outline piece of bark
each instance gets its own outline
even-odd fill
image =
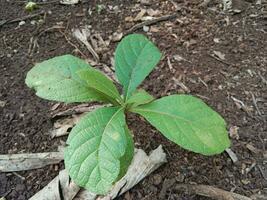
[[[181,191],[187,192],[192,194],[196,194],[202,196],[208,197],[217,200],[251,200],[251,198],[235,193],[226,191],[212,186],[204,185],[198,185],[184,184],[180,184],[176,186],[175,185],[175,189]]]
[[[61,199],[68,200],[72,200],[76,195],[80,189],[81,188],[71,181],[70,180],[67,170],[63,170],[61,171],[60,171],[58,176],[56,177],[46,186],[32,197],[28,200],[63,200]]]
[[[21,171],[35,169],[41,168],[47,165],[54,164],[58,163],[63,160],[63,152],[49,152],[45,153],[31,153],[27,154],[27,153],[20,154],[0,155],[0,172],[8,172]]]

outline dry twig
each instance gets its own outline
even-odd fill
[[[226,191],[212,186],[204,185],[196,185],[184,184],[180,184],[175,187],[177,190],[184,191],[202,196],[209,197],[216,200],[251,200],[251,198],[235,193]]]
[[[33,14],[24,16],[19,18],[14,18],[16,19],[10,20],[4,21],[4,22],[0,24],[0,27],[6,24],[9,24],[18,22],[33,18],[38,16],[41,15],[45,14],[45,11],[43,11]]]
[[[167,21],[173,19],[177,17],[177,13],[175,13],[175,14],[163,16],[155,19],[145,21],[141,23],[135,25],[124,33],[124,35],[127,35],[134,32],[139,29],[143,28],[143,26],[148,26],[153,25],[160,22]]]

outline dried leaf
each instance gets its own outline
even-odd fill
[[[72,200],[76,195],[80,189],[75,183],[71,182],[69,176],[67,172],[67,170],[63,170],[61,171],[60,171],[58,176],[52,180],[49,184],[37,193],[32,197],[28,200],[59,200],[63,199],[68,200]]]
[[[154,17],[152,16],[157,16],[161,14],[161,11],[159,10],[147,9],[147,13],[148,15]]]
[[[157,149],[153,150],[149,156],[141,149],[135,149],[135,155],[129,168],[125,176],[117,182],[106,196],[101,198],[87,190],[80,190],[78,186],[69,180],[69,176],[66,170],[60,171],[59,175],[50,182],[47,186],[30,198],[30,200],[62,200],[61,194],[63,195],[63,199],[70,200],[74,198],[76,200],[108,200],[113,199],[127,191],[140,182],[144,178],[155,170],[160,166],[166,162],[166,155],[163,150],[161,145]]]
[[[73,36],[78,40],[84,44],[87,48],[88,50],[93,56],[97,63],[99,60],[99,56],[95,51],[92,46],[88,41],[87,39],[90,35],[90,31],[88,29],[84,29],[78,30],[80,29],[75,29],[73,32]]]
[[[69,133],[68,130],[74,126],[81,118],[85,114],[82,114],[78,115],[73,115],[73,117],[71,118],[67,118],[62,120],[58,120],[58,121],[54,123],[54,128],[50,133],[52,138],[57,137],[63,136],[68,134]]]
[[[235,126],[231,126],[229,130],[229,134],[231,138],[238,140],[239,140],[239,134],[238,133],[239,127]]]
[[[146,13],[146,10],[145,9],[141,9],[141,10],[134,19],[134,21],[140,21]]]

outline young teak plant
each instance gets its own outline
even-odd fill
[[[67,146],[65,150],[65,164],[70,176],[76,184],[98,194],[106,194],[111,186],[125,174],[134,154],[134,146],[132,137],[126,123],[125,116],[126,112],[138,113],[170,140],[188,150],[205,155],[212,155],[222,153],[230,144],[224,119],[199,99],[189,95],[172,95],[155,100],[150,94],[143,90],[136,89],[161,59],[161,54],[157,47],[144,36],[139,34],[133,34],[124,38],[119,44],[115,53],[115,73],[123,88],[122,97],[111,80],[82,60],[71,55],[66,55],[53,58],[38,64],[27,73],[26,84],[36,90],[36,95],[42,98],[66,103],[100,101],[109,105],[106,107],[100,108],[84,116],[81,120],[72,130],[67,140]]]

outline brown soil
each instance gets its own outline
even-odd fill
[[[132,27],[136,22],[127,22],[125,17],[135,17],[141,8],[159,10],[164,15],[175,13],[175,3],[180,7],[177,18],[166,22],[162,22],[152,26],[151,32],[145,33],[141,30],[138,32],[146,34],[153,40],[165,55],[161,62],[143,83],[143,87],[156,97],[177,93],[189,93],[200,97],[217,111],[226,119],[229,128],[233,126],[238,126],[239,139],[232,138],[232,149],[236,154],[239,160],[235,165],[226,153],[217,156],[207,157],[192,153],[182,149],[169,141],[142,119],[132,114],[128,115],[129,125],[135,136],[136,146],[142,148],[148,152],[162,144],[167,154],[168,162],[119,199],[208,199],[199,196],[178,191],[174,186],[179,183],[205,184],[249,196],[257,194],[267,194],[267,161],[266,145],[267,137],[267,87],[266,83],[267,71],[267,47],[266,22],[261,16],[261,6],[253,2],[238,1],[238,8],[243,12],[234,14],[224,14],[218,3],[212,3],[208,8],[199,8],[201,0],[183,0],[165,1],[149,0],[147,5],[136,1],[128,1],[117,0],[111,1],[104,0],[80,3],[74,6],[68,6],[51,3],[42,4],[33,14],[44,10],[45,14],[26,20],[24,25],[19,26],[18,22],[5,24],[0,27],[0,100],[6,103],[0,109],[0,153],[44,152],[55,150],[65,138],[51,139],[48,134],[52,127],[51,113],[50,109],[54,103],[43,100],[35,96],[33,91],[29,90],[24,83],[25,75],[34,63],[59,55],[69,53],[82,57],[68,41],[67,43],[65,36],[82,51],[86,59],[93,59],[88,51],[71,36],[71,29],[91,24],[91,30],[95,33],[99,33],[105,41],[115,32],[122,32]],[[0,197],[5,196],[7,200],[22,200],[27,199],[41,189],[58,174],[58,170],[63,168],[63,163],[41,169],[24,172],[19,172],[20,178],[12,173],[0,173]],[[24,2],[1,0],[0,13],[0,20],[10,20],[28,15],[24,8]],[[107,50],[103,49],[99,52],[101,62],[111,66],[111,58],[117,43],[112,41]],[[225,54],[225,60],[221,61],[212,57],[214,50]],[[37,39],[38,45],[33,52],[29,52],[31,38]],[[242,101],[246,107],[240,108],[231,97]],[[254,153],[247,148],[247,144],[254,146],[260,153]],[[255,166],[248,174],[244,171],[256,162]],[[173,180],[175,182],[164,191],[161,189]],[[106,6],[102,11],[96,10],[99,4]],[[183,83],[187,88],[179,86],[177,80]],[[61,32],[55,26],[63,26]],[[253,103],[253,94],[258,103]],[[173,69],[167,64],[169,59]],[[185,59],[179,59],[177,55]]]

